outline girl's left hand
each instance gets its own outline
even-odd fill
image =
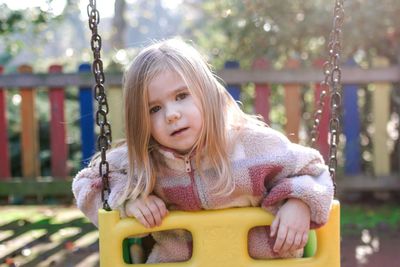
[[[288,199],[286,203],[280,208],[271,226],[271,237],[277,235],[273,250],[277,253],[281,253],[285,252],[294,251],[302,248],[306,245],[308,238],[308,234],[310,227],[310,210],[307,204],[302,201],[298,199]]]

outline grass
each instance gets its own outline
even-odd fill
[[[375,205],[357,204],[341,204],[341,226],[342,234],[346,234],[359,233],[362,229],[394,230],[398,230],[400,223],[400,205],[392,204]],[[82,213],[75,208],[62,207],[58,206],[3,206],[0,210],[0,225],[3,225],[9,222],[17,220],[23,220],[30,221],[31,223],[43,220],[50,219],[52,223],[61,223],[76,218],[84,217]]]
[[[391,204],[373,205],[357,204],[353,204],[349,205],[343,204],[341,206],[341,226],[342,234],[347,234],[358,233],[364,229],[375,229],[381,231],[385,230],[389,232],[399,230],[400,220],[400,206],[392,203]]]

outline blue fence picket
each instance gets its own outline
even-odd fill
[[[92,87],[79,87],[80,117],[81,139],[82,145],[81,149],[82,153],[82,167],[86,166],[91,158],[95,151],[95,144],[94,121],[93,94]],[[84,63],[79,66],[79,72],[90,72],[91,68],[90,64]]]
[[[241,90],[240,85],[230,84],[228,84],[227,87],[228,92],[229,92],[236,101],[239,101],[240,99],[240,94]],[[226,61],[224,65],[224,68],[227,69],[239,69],[240,67],[240,65],[238,61]]]
[[[358,106],[358,97],[357,93],[358,87],[357,85],[344,85],[343,96],[344,99],[343,104],[344,108],[343,125],[343,131],[346,137],[345,156],[345,173],[349,175],[353,175],[357,174],[361,172],[361,163],[360,140],[360,130],[361,126],[360,117]],[[350,66],[354,66],[357,64],[353,61],[349,61],[346,65]]]

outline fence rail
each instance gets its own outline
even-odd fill
[[[48,73],[33,74],[30,66],[20,66],[19,73],[3,74],[3,69],[0,65],[0,129],[8,129],[7,106],[13,104],[7,102],[7,92],[11,89],[16,90],[21,98],[20,110],[21,122],[20,128],[22,177],[12,177],[10,167],[11,163],[9,149],[10,141],[6,131],[0,131],[0,197],[12,195],[36,195],[41,197],[45,195],[70,195],[70,185],[72,173],[68,172],[66,165],[68,154],[66,142],[68,129],[64,112],[66,99],[65,92],[72,87],[78,88],[80,113],[81,147],[82,161],[91,157],[95,149],[94,107],[92,90],[93,78],[88,64],[82,64],[76,73],[63,73],[60,65],[51,66]],[[386,130],[392,119],[393,93],[400,88],[395,87],[400,81],[400,66],[383,66],[372,69],[362,69],[351,64],[342,68],[343,96],[343,135],[346,141],[341,156],[343,160],[338,177],[338,192],[355,191],[400,191],[400,178],[397,170],[393,166],[400,165],[400,157],[395,156],[394,163],[390,156],[393,150],[387,146],[388,142],[396,143],[398,140],[391,140]],[[269,69],[265,61],[259,61],[254,64],[253,70],[242,70],[236,62],[228,62],[223,70],[218,71],[217,75],[223,79],[227,85],[228,90],[238,101],[241,97],[243,85],[252,84],[254,89],[253,106],[254,112],[262,115],[269,123],[271,111],[278,106],[283,106],[286,113],[287,122],[282,128],[293,142],[299,142],[301,132],[304,127],[304,86],[313,92],[315,100],[321,92],[320,82],[323,78],[322,70],[318,68],[312,69],[301,69],[291,61],[287,69],[278,71]],[[38,87],[47,89],[50,111],[49,127],[51,162],[51,177],[41,178],[40,170],[38,125],[35,107],[36,92]],[[123,137],[121,73],[106,73],[106,81],[110,106],[110,119],[112,123],[114,140]],[[363,124],[368,123],[370,138],[372,145],[370,156],[373,167],[367,173],[362,167],[363,153],[361,149],[362,142],[361,137]],[[322,116],[320,136],[318,146],[324,156],[328,156],[328,115]],[[360,94],[360,87],[367,88],[370,96],[371,113],[367,122],[360,106]],[[272,96],[276,94],[277,86],[282,90],[283,98],[281,102],[275,103]]]
[[[217,74],[228,84],[261,83],[269,83],[286,84],[295,83],[300,84],[320,82],[323,78],[321,70],[317,69],[282,70],[278,71],[270,70],[253,70],[231,69],[220,70]],[[29,88],[43,86],[47,87],[64,86],[93,86],[93,75],[90,73],[50,73],[39,74],[25,73],[13,73],[11,74],[4,74],[0,76],[0,87],[27,87]],[[393,83],[400,81],[400,66],[393,66],[391,67],[368,69],[362,69],[358,67],[343,67],[343,73],[342,80],[343,84],[363,84],[381,82]],[[122,73],[106,73],[105,85],[121,85],[122,77]]]

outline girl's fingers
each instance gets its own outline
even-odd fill
[[[168,213],[167,209],[164,202],[156,196],[151,195],[147,198],[139,198],[132,201],[128,201],[125,207],[125,211],[128,217],[131,216],[135,217],[138,221],[146,227],[149,228],[156,226],[161,225],[162,220]]]
[[[292,229],[288,229],[288,230],[285,241],[284,242],[280,251],[283,252],[289,251],[289,250],[293,245],[296,236],[296,232]]]
[[[280,220],[279,214],[278,214],[273,221],[270,227],[270,236],[272,237],[276,235],[277,230]]]
[[[153,219],[154,219],[154,225],[151,225],[152,227],[161,225],[162,219],[161,213],[158,207],[155,202],[149,202],[148,204],[148,208],[151,214]]]
[[[302,248],[301,243],[302,245],[303,233],[296,233],[293,244],[292,245],[288,250],[291,251],[297,250]]]
[[[302,249],[307,243],[308,239],[308,231],[304,231],[306,232],[302,235],[301,245],[300,245]]]
[[[286,226],[281,224],[280,223],[279,228],[277,233],[277,237],[275,242],[274,249],[275,252],[279,252],[281,250],[282,246],[284,243],[286,239],[287,231],[288,230]]]
[[[147,228],[150,228],[150,226],[141,210],[140,209],[136,209],[132,212],[134,217],[143,225]]]
[[[157,198],[155,201],[155,205],[156,204],[158,208],[162,218],[164,218],[168,213],[168,211],[165,204],[161,199]]]
[[[156,221],[153,215],[153,211],[149,205],[149,203],[147,203],[143,206],[145,207],[141,210],[146,220],[150,226],[150,227],[154,227],[156,225]]]

